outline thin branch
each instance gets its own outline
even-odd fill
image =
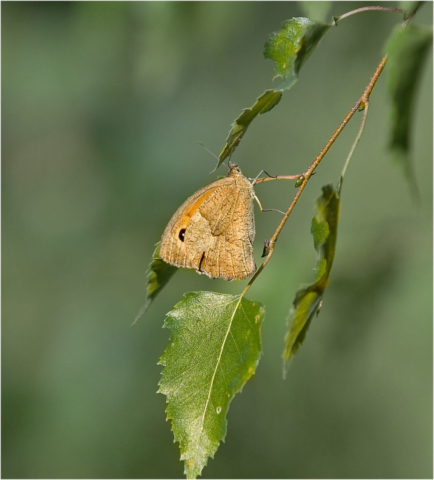
[[[367,11],[386,11],[405,14],[405,10],[404,10],[397,8],[390,7],[376,6],[366,6],[368,7],[363,7],[353,10],[342,15],[338,17],[334,17],[333,20],[333,25],[337,25],[339,21],[355,14]]]
[[[333,134],[325,146],[307,170],[303,174],[305,178],[288,210],[270,240],[271,243],[275,243],[282,229],[306,185],[309,179],[312,175],[314,171],[326,154],[330,148],[352,117],[359,109],[362,104],[366,104],[369,100],[369,97],[377,81],[387,62],[387,55],[382,58],[382,59],[370,81],[364,92],[346,116],[340,125]]]
[[[300,178],[303,177],[303,180],[292,202],[273,235],[268,242],[267,247],[267,255],[264,261],[246,286],[241,295],[244,296],[250,287],[265,267],[273,254],[276,241],[282,229],[299,199],[310,178],[319,164],[355,113],[362,107],[366,110],[369,102],[369,98],[372,91],[387,62],[387,55],[385,55],[380,62],[363,93],[339,126],[330,138],[324,147],[312,163]],[[365,110],[363,125],[366,121],[366,112]]]

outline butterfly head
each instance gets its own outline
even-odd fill
[[[238,166],[230,162],[229,163],[229,169],[228,176],[234,177],[242,175],[241,174],[241,170]]]

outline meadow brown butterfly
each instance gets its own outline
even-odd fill
[[[240,168],[236,165],[230,164],[228,176],[217,180],[202,188],[186,200],[175,213],[168,224],[162,236],[159,254],[165,262],[178,267],[193,268],[200,274],[205,274],[211,278],[222,278],[226,280],[244,279],[252,275],[256,271],[256,267],[253,255],[253,242],[255,234],[255,228],[253,206],[254,192],[252,183],[242,175]]]

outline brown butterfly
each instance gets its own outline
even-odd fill
[[[244,279],[252,275],[256,271],[256,267],[253,255],[253,243],[255,235],[255,227],[253,207],[253,200],[255,196],[252,183],[242,175],[240,168],[236,165],[230,164],[228,176],[217,180],[199,190],[185,201],[174,214],[167,226],[162,236],[159,254],[165,262],[178,267],[193,268],[200,274],[205,274],[211,278],[222,278],[226,280]]]

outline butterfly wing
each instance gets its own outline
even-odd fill
[[[185,201],[178,209],[172,217],[167,226],[162,236],[159,253],[161,258],[168,263],[178,267],[193,268],[198,269],[200,259],[196,262],[195,260],[196,254],[192,239],[199,236],[204,238],[209,232],[206,226],[206,222],[200,222],[196,214],[198,209],[208,200],[212,202],[216,192],[221,188],[233,184],[233,179],[227,177],[215,181],[199,190]],[[190,242],[186,243],[186,236],[190,237]],[[191,227],[193,227],[193,235],[191,235]]]
[[[213,278],[223,278],[227,280],[246,278],[254,273],[256,267],[253,256],[253,243],[255,232],[252,200],[253,196],[253,187],[245,177],[240,178],[226,177],[215,182],[200,190],[184,202],[171,219],[163,235],[160,248],[160,256],[166,262],[179,267],[192,268]]]
[[[209,240],[209,249],[202,249],[205,254],[202,260],[201,270],[212,278],[219,277],[229,280],[247,278],[255,272],[256,268],[253,255],[253,242],[255,234],[253,206],[252,202],[253,194],[253,188],[246,178],[245,181],[237,183],[221,192],[221,197],[216,202],[204,204],[199,210],[200,215],[207,220],[211,236]]]

